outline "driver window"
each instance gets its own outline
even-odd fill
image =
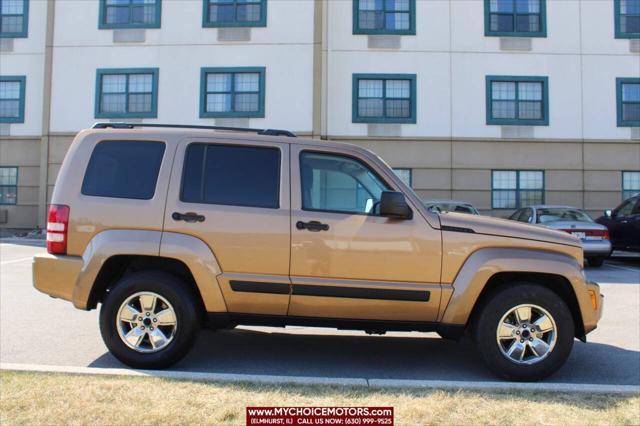
[[[617,212],[616,216],[619,217],[626,217],[631,215],[632,213],[633,208],[635,204],[635,200],[633,199],[629,199],[621,206]]]
[[[532,209],[527,208],[522,210],[517,220],[521,222],[527,223],[531,223],[532,217]]]
[[[307,152],[303,152],[300,157],[301,167],[302,197],[302,208],[306,210],[313,210],[365,214],[372,214],[377,207],[383,191],[388,190],[388,186],[382,181],[367,167],[357,160],[344,156]]]

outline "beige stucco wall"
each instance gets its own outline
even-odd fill
[[[39,164],[40,138],[18,137],[1,137],[0,142],[0,166],[13,167],[18,167],[18,189],[16,205],[0,205],[0,210],[6,210],[8,214],[8,222],[0,225],[0,227],[15,228],[29,228],[35,226],[37,222],[38,199],[39,189]]]

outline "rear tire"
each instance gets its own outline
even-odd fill
[[[495,374],[504,379],[516,381],[538,381],[554,373],[565,363],[572,349],[575,331],[573,317],[566,303],[554,292],[543,286],[524,282],[515,282],[495,293],[485,301],[474,321],[473,334],[475,344],[488,368]],[[527,306],[530,312],[528,321],[520,321],[520,317],[526,319]]]
[[[604,257],[589,257],[588,259],[587,257],[588,264],[589,266],[594,267],[600,267],[602,266],[605,259]]]
[[[118,281],[107,295],[100,312],[100,328],[103,340],[111,353],[119,360],[130,367],[144,369],[161,369],[173,365],[185,356],[193,344],[199,328],[199,305],[196,301],[196,297],[188,286],[178,278],[170,274],[162,272],[143,271],[128,275]]]

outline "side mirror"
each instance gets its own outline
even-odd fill
[[[604,211],[604,216],[608,218],[612,218],[613,217],[613,213],[612,210],[608,209]]]
[[[412,212],[406,201],[404,194],[400,192],[390,191],[384,191],[381,195],[379,211],[380,211],[380,216],[398,219],[410,219],[412,216]]]

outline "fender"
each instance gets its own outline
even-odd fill
[[[593,320],[594,327],[597,320],[597,316],[592,307],[583,271],[575,258],[564,254],[540,250],[528,249],[484,248],[474,252],[464,263],[453,283],[453,293],[442,315],[441,321],[446,324],[466,325],[473,310],[476,302],[489,279],[497,273],[506,272],[524,272],[552,274],[564,277],[570,284],[576,296],[586,331]]]
[[[122,230],[107,230],[96,235],[91,239],[82,256],[82,265],[73,290],[72,302],[76,308],[87,309],[88,302],[91,290],[102,267],[109,258],[116,255],[147,256],[161,256],[182,261],[189,269],[201,294],[206,310],[212,312],[226,312],[226,305],[216,279],[221,272],[219,265],[212,252],[208,246],[198,238],[186,235],[156,231]]]
[[[207,312],[227,312],[226,304],[221,290],[218,283],[217,278],[222,272],[218,262],[209,246],[199,239],[190,235],[168,232],[163,232],[160,248],[160,256],[180,260],[188,267],[192,274],[201,296]]]
[[[110,257],[118,255],[127,255],[158,256],[162,232],[156,231],[114,230],[106,230],[95,235],[88,243],[82,256],[82,267],[79,273],[73,291],[72,301],[75,307],[81,309],[87,309],[88,302],[90,294],[99,272],[104,264]]]

